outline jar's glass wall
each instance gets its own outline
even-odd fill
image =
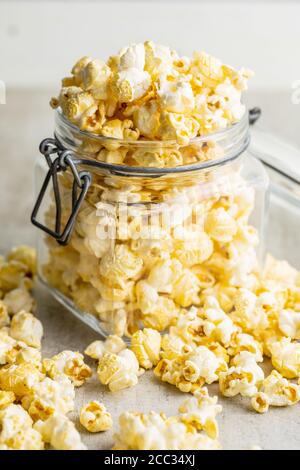
[[[207,295],[215,293],[225,311],[230,311],[237,287],[253,287],[262,253],[259,242],[263,236],[263,229],[266,176],[260,163],[245,153],[238,158],[211,168],[157,176],[125,174],[116,175],[102,168],[92,168],[93,181],[76,221],[70,243],[66,246],[59,245],[54,239],[40,232],[39,249],[39,276],[49,287],[57,298],[76,315],[95,329],[105,335],[114,334],[129,336],[140,326],[150,327],[163,331],[173,323],[180,312],[202,304]],[[66,222],[71,210],[72,186],[72,173],[67,171],[58,176],[62,202],[62,226]],[[53,194],[50,189],[44,204],[43,221],[48,226],[54,227],[55,209]],[[43,170],[39,164],[37,172],[39,176]]]

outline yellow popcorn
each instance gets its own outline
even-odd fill
[[[10,391],[1,391],[0,389],[0,410],[11,404],[15,402],[16,397],[14,393]]]
[[[5,303],[1,300],[0,301],[0,328],[7,326],[10,322],[10,318],[9,316],[7,307]],[[1,351],[1,347],[0,345],[0,349]],[[1,364],[1,360],[0,362]]]
[[[92,57],[84,56],[76,62],[72,68],[71,72],[74,78],[75,84],[75,85],[80,86],[82,85],[83,79],[83,72],[85,68],[92,59],[90,58]]]
[[[36,366],[29,363],[24,363],[18,365],[12,364],[14,365],[5,366],[0,369],[0,388],[4,391],[10,391],[14,392],[17,397],[21,397],[28,394],[34,387],[34,386],[44,378],[44,374],[40,372]]]
[[[217,381],[220,373],[227,370],[227,365],[222,357],[218,357],[205,346],[200,346],[186,351],[177,356],[175,354],[172,359],[167,356],[161,359],[154,370],[154,374],[163,381],[174,385],[183,392],[191,392],[193,393],[201,388],[206,383],[210,384]]]
[[[41,341],[43,334],[43,328],[41,322],[35,317],[30,313],[24,312],[26,311],[22,311],[12,317],[10,332],[11,336],[16,339],[22,341],[28,345],[37,348],[41,348]]]
[[[138,257],[124,244],[120,244],[115,247],[113,254],[109,253],[105,254],[102,258],[100,262],[99,269],[100,273],[106,280],[111,286],[118,286],[122,287],[124,281],[134,277],[140,274],[143,267],[143,261]]]
[[[283,338],[279,341],[273,342],[269,347],[271,354],[271,358],[273,366],[285,377],[291,379],[296,378],[300,376],[300,343],[291,341],[291,338]]]
[[[173,289],[171,295],[174,300],[178,304],[182,307],[188,307],[194,304],[199,304],[199,298],[198,294],[200,289],[199,282],[197,276],[187,269],[184,269],[182,273],[176,280],[173,285]]]
[[[108,85],[111,74],[110,68],[102,61],[98,59],[94,60],[90,60],[85,66],[82,70],[82,86],[85,90],[89,90],[95,99],[100,100],[106,100],[108,97]]]
[[[245,333],[237,333],[232,339],[229,346],[227,350],[230,355],[233,356],[239,355],[238,354],[243,351],[247,351],[254,355],[256,362],[263,362],[263,349],[261,344],[250,335]]]
[[[28,394],[22,398],[22,405],[28,412],[31,417],[34,421],[41,420],[45,421],[47,418],[55,413],[67,414],[74,409],[74,405],[75,393],[74,388],[70,380],[64,376],[61,376],[55,381],[47,377],[33,386]]]
[[[101,357],[98,363],[97,373],[100,381],[102,384],[107,385],[112,392],[136,385],[138,381],[139,368],[139,364],[134,353],[128,349],[124,349],[118,354],[119,355],[107,352]]]
[[[178,144],[183,146],[188,144],[190,140],[196,137],[199,129],[199,125],[196,119],[192,117],[187,117],[181,114],[174,113],[166,111],[162,111],[160,121],[160,126],[158,130],[159,137],[163,140],[174,140],[178,142]]]
[[[193,111],[195,105],[195,101],[193,91],[188,79],[188,78],[179,77],[175,75],[171,75],[167,73],[168,74],[162,74],[159,78],[159,82],[158,95],[161,108],[168,112],[175,113],[182,113],[187,114]]]
[[[73,423],[66,416],[57,413],[52,415],[45,421],[38,420],[34,425],[34,429],[40,433],[44,442],[50,444],[54,449],[59,450],[86,450],[86,446],[82,442],[80,436]]]
[[[18,287],[25,278],[26,274],[28,270],[27,266],[19,261],[14,259],[7,262],[0,263],[0,289],[5,293],[9,291]]]
[[[221,207],[221,208],[211,210],[206,217],[205,225],[205,229],[211,238],[221,243],[227,243],[231,241],[237,232],[237,225],[233,217]]]
[[[93,109],[95,113],[97,110],[97,106],[95,100],[91,94],[91,93],[84,91],[80,88],[72,87],[68,87],[66,88],[62,88],[59,99],[59,103],[65,116],[72,122],[75,123],[79,122],[83,114],[88,110]]]
[[[28,414],[20,405],[10,404],[7,407],[0,411],[0,444],[5,445],[10,449],[15,450],[42,450],[44,446],[39,432],[38,432],[32,428],[32,420]]]
[[[261,298],[256,296],[254,293],[247,289],[240,288],[237,293],[235,299],[235,309],[232,315],[233,321],[243,328],[247,332],[263,330],[268,327],[268,317]]]
[[[142,314],[142,320],[145,327],[162,331],[166,329],[176,318],[178,314],[178,308],[172,300],[166,297],[160,296],[157,301],[150,310],[149,313]]]
[[[119,418],[119,430],[114,436],[115,442],[113,450],[191,450],[215,450],[221,448],[219,442],[206,434],[206,427],[212,435],[217,435],[217,424],[215,418],[217,414],[221,411],[220,407],[216,404],[216,397],[209,399],[207,391],[197,398],[193,398],[183,403],[179,410],[180,414],[176,416],[172,416],[168,418],[162,413],[159,414],[152,411],[147,414],[136,412],[124,412]]]
[[[91,358],[99,360],[106,352],[111,352],[109,353],[117,354],[126,348],[126,344],[124,342],[119,336],[115,335],[109,335],[105,341],[97,340],[92,343],[85,349],[84,353]]]
[[[263,392],[257,392],[251,399],[251,404],[254,410],[259,413],[265,413],[268,411],[270,403],[269,404],[269,399],[268,395]]]
[[[231,367],[225,372],[221,372],[219,376],[219,384],[221,393],[227,397],[232,397],[238,394],[250,397],[254,396],[257,392],[264,378],[264,372],[257,364],[254,355],[246,351],[243,351],[233,358]]]
[[[206,336],[213,340],[218,341],[224,345],[228,346],[234,333],[236,333],[237,329],[233,323],[230,317],[221,309],[219,304],[217,300],[213,297],[207,297],[205,301],[203,309],[203,313],[200,314],[204,320],[203,325],[203,330]]]
[[[292,339],[296,339],[299,340],[300,338],[300,311],[298,312],[292,310],[286,309],[279,311],[279,314],[278,325],[281,332],[288,337]]]
[[[218,425],[216,419],[217,414],[221,413],[222,409],[222,406],[217,404],[218,399],[217,396],[209,397],[207,389],[203,389],[192,397],[183,402],[179,409],[180,413],[182,414],[181,419],[185,424],[194,426],[199,430],[204,430],[210,438],[214,439],[218,438]]]
[[[8,261],[16,261],[26,266],[27,270],[26,275],[30,277],[34,276],[36,273],[36,252],[34,248],[25,245],[21,245],[12,249],[7,256]]]
[[[91,401],[82,407],[80,413],[80,422],[84,428],[93,433],[98,432],[105,431],[111,428],[113,424],[111,416],[104,405],[98,401]]]
[[[151,100],[138,107],[137,106],[133,113],[133,121],[135,126],[139,129],[141,134],[150,139],[154,139],[158,135],[158,131],[160,124],[160,112],[159,105],[155,100]],[[137,163],[143,166],[146,159],[147,161],[147,156],[143,151],[141,159],[141,153],[135,153],[134,158]],[[151,157],[152,161],[153,163],[153,157]],[[150,166],[148,164],[144,166]]]
[[[74,386],[78,387],[84,384],[87,378],[89,378],[92,374],[90,367],[84,363],[84,359],[82,353],[67,350],[63,351],[49,359],[43,359],[43,367],[46,372],[48,376],[55,380],[62,375],[65,375],[73,382]]]
[[[23,310],[27,312],[31,312],[35,304],[33,297],[30,294],[27,289],[23,288],[17,288],[12,290],[6,294],[3,300],[10,314],[14,315]]]
[[[38,349],[24,345],[13,357],[15,363],[18,364],[29,363],[34,365],[39,369],[43,368],[42,367],[42,360],[41,353]]]
[[[273,370],[269,376],[265,378],[262,384],[259,394],[264,394],[266,397],[266,401],[269,406],[288,406],[292,405],[296,403],[300,400],[300,388],[298,384],[291,383],[275,370]]]
[[[151,82],[150,76],[146,71],[137,69],[132,67],[133,68],[127,68],[116,73],[112,78],[110,85],[110,90],[113,97],[117,99],[121,103],[128,103],[138,99],[142,97],[147,91],[150,86]]]
[[[0,330],[0,365],[3,365],[9,362],[14,362],[14,359],[17,353],[20,348],[20,346],[16,340],[9,336],[8,332]]]
[[[135,354],[138,360],[139,365],[145,369],[150,369],[158,363],[160,356],[161,341],[161,337],[159,333],[154,330],[149,328],[145,328],[134,333],[131,339],[131,349]]]

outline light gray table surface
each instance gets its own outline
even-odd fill
[[[29,217],[34,198],[33,191],[33,168],[35,158],[38,154],[38,146],[41,139],[53,135],[53,114],[47,103],[53,91],[7,90],[7,105],[0,105],[0,253],[5,253],[14,245],[26,243],[35,244],[36,231],[30,226]],[[243,398],[227,399],[220,397],[220,402],[223,406],[223,413],[219,416],[220,440],[224,449],[247,449],[254,445],[258,445],[265,449],[300,449],[300,405],[283,409],[275,408],[265,415],[258,415],[250,409],[248,400]],[[76,410],[71,415],[82,434],[83,442],[91,449],[110,449],[113,444],[113,431],[93,435],[84,431],[78,422],[78,411],[83,404],[92,399],[103,401],[113,416],[115,429],[118,427],[118,415],[125,410],[137,410],[145,412],[150,410],[163,411],[168,415],[176,414],[179,404],[187,397],[173,387],[157,381],[151,371],[144,374],[136,387],[112,394],[98,381],[96,374],[82,387],[77,389],[76,398]],[[36,286],[35,292],[38,302],[37,314],[44,326],[43,355],[48,356],[65,349],[83,350],[89,343],[98,338],[97,334],[81,323],[63,308],[40,286]],[[260,126],[279,135],[300,148],[299,118],[300,114],[300,105],[291,105],[289,92],[267,93],[249,93],[247,100],[250,106],[260,105],[264,111]],[[288,228],[284,228],[279,234],[283,241],[276,241],[276,248],[287,245],[284,241]],[[298,248],[290,243],[291,258]],[[211,394],[217,393],[217,386],[213,385],[209,387]],[[268,246],[272,251],[272,239]]]

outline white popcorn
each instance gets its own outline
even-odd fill
[[[43,328],[41,322],[35,317],[30,313],[24,312],[26,311],[21,311],[12,318],[10,333],[13,338],[25,342],[29,346],[40,348],[41,346],[41,341],[43,334]]]
[[[105,341],[97,340],[90,344],[84,351],[86,355],[94,359],[98,360],[107,352],[114,353],[112,354],[117,354],[123,350],[126,349],[126,345],[122,339],[118,336],[114,335],[109,335]]]
[[[285,377],[291,379],[296,378],[300,376],[300,343],[296,342],[292,342],[290,338],[283,338],[279,341],[274,341],[269,347],[271,354],[271,358],[273,366]]]
[[[67,350],[65,350],[49,359],[43,359],[43,366],[48,375],[55,380],[59,377],[63,375],[67,376],[71,380],[75,386],[81,386],[92,374],[90,367],[85,364],[81,353]]]
[[[123,349],[118,355],[106,352],[99,360],[97,372],[99,379],[102,384],[107,385],[112,392],[136,385],[138,381],[139,367],[138,361],[134,353],[128,349]]]
[[[145,52],[144,45],[141,43],[137,44],[133,44],[125,48],[120,52],[119,61],[119,67],[118,65],[119,70],[122,70],[134,68],[143,71],[145,63]]]
[[[194,397],[189,398],[183,402],[179,409],[180,413],[182,414],[181,418],[184,423],[197,427],[198,431],[203,429],[212,439],[218,438],[218,427],[216,419],[217,414],[221,413],[222,409],[222,406],[217,404],[218,399],[217,396],[209,397],[207,389],[203,388],[200,392],[196,392]]]
[[[232,362],[232,365],[227,372],[220,372],[219,379],[220,390],[223,395],[228,397],[232,397],[240,393],[243,396],[252,397],[256,393],[264,378],[264,372],[256,363],[254,355],[246,351],[244,351],[235,356]]]
[[[286,309],[279,311],[279,328],[282,333],[292,339],[296,339],[299,340],[300,338],[300,311],[298,312],[292,310]]]
[[[113,423],[110,413],[108,412],[103,404],[97,401],[91,401],[82,407],[80,414],[80,422],[84,428],[85,428],[90,432],[100,432],[105,431],[111,428]]]
[[[18,288],[13,290],[12,290],[6,294],[4,298],[4,302],[7,307],[9,313],[14,315],[21,311],[31,312],[34,306],[34,300],[26,288]]]
[[[74,405],[75,393],[74,388],[70,380],[66,376],[62,376],[55,380],[55,381],[47,377],[33,386],[29,394],[24,396],[22,400],[22,404],[28,411],[28,412],[34,421],[41,420],[46,420],[47,418],[55,413],[66,414],[74,409]]]
[[[50,444],[54,449],[59,450],[86,450],[86,446],[81,442],[80,436],[73,423],[65,416],[61,414],[53,414],[45,421],[37,421],[34,426],[34,429],[38,431],[41,435],[44,442]]]
[[[149,74],[145,71],[134,68],[127,68],[129,69],[124,69],[117,73],[114,80],[112,84],[112,93],[115,98],[122,103],[128,103],[133,101],[143,96],[149,88],[151,81]]]
[[[7,407],[0,411],[0,445],[6,445],[8,449],[23,450],[39,450],[43,449],[43,445],[40,434],[36,430],[32,429],[32,420],[28,414],[20,405],[10,404]]]
[[[195,104],[193,91],[191,86],[189,82],[185,79],[167,75],[161,75],[159,79],[159,85],[158,94],[162,108],[169,112],[182,113],[187,113],[191,112],[194,108]]]

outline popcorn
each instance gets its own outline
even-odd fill
[[[28,291],[28,290],[23,287],[17,288],[10,291],[6,294],[3,300],[10,314],[14,315],[18,313],[22,310],[28,312],[32,311],[35,304],[34,300]]]
[[[7,326],[10,322],[10,318],[8,314],[8,310],[6,305],[1,299],[0,302],[0,328]],[[1,338],[0,340],[1,342]],[[1,345],[0,347],[1,349]],[[1,360],[0,362],[1,364]]]
[[[139,364],[134,353],[127,349],[123,349],[118,355],[113,353],[107,352],[101,357],[98,363],[97,373],[100,381],[102,384],[107,385],[112,392],[136,385],[138,381],[139,368]]]
[[[203,388],[200,392],[195,392],[195,396],[185,400],[179,408],[180,413],[182,413],[181,420],[186,424],[195,427],[199,430],[204,430],[210,438],[214,439],[218,438],[218,427],[216,419],[217,414],[221,413],[223,407],[217,404],[218,399],[217,396],[209,397],[207,389]]]
[[[300,312],[292,311],[294,310],[284,309],[279,312],[279,317],[278,322],[280,331],[285,335],[290,338],[299,340],[300,338]]]
[[[59,450],[86,450],[86,446],[81,442],[80,436],[73,423],[65,416],[57,413],[52,415],[45,421],[38,420],[34,425],[34,429],[40,433],[44,442],[50,444],[54,449]]]
[[[11,404],[0,411],[0,426],[1,430],[0,435],[0,445],[6,445],[9,449],[20,450],[42,450],[44,446],[39,432],[38,432],[32,428],[32,421],[28,413],[19,405]]]
[[[230,317],[223,312],[217,300],[213,297],[207,297],[204,306],[204,310],[202,316],[204,319],[203,326],[203,330],[206,336],[221,343],[226,346],[228,346],[234,333],[238,330],[234,325]]]
[[[139,365],[145,369],[149,369],[156,365],[159,361],[160,355],[161,341],[161,337],[159,333],[153,329],[145,328],[134,333],[131,339],[131,349],[134,353],[138,359]]]
[[[273,366],[285,377],[291,379],[296,378],[300,376],[300,343],[291,341],[291,338],[283,338],[279,341],[274,341],[269,347],[271,354],[271,358]]]
[[[22,263],[18,261],[13,259],[13,260],[6,262],[0,263],[0,289],[5,293],[9,291],[18,287],[25,278],[26,274],[28,270],[27,266]]]
[[[222,409],[216,403],[216,397],[210,399],[206,391],[201,396],[189,399],[183,403],[179,410],[181,414],[167,418],[163,413],[152,412],[145,414],[134,412],[124,412],[119,418],[119,431],[114,435],[115,443],[113,450],[182,450],[186,449],[205,450],[215,450],[221,448],[219,442],[205,433],[207,430],[213,435],[217,435],[217,425],[215,417]],[[204,431],[198,432],[203,429]]]
[[[26,266],[26,275],[30,277],[34,276],[36,273],[36,252],[34,248],[24,245],[23,245],[13,248],[7,256],[8,261],[15,261],[20,263]]]
[[[227,243],[231,241],[237,232],[237,225],[235,219],[227,212],[221,207],[213,210],[207,213],[205,224],[205,229],[209,236],[214,240],[221,243]]]
[[[245,396],[251,397],[255,395],[264,378],[264,372],[257,364],[255,360],[255,356],[247,351],[243,351],[233,358],[231,367],[225,372],[221,372],[219,376],[219,384],[221,393],[227,397],[232,397],[238,394]]]
[[[218,380],[221,371],[227,371],[227,365],[222,357],[218,357],[205,346],[199,346],[183,352],[183,351],[178,355],[173,353],[170,359],[168,355],[162,359],[161,359],[154,370],[154,374],[163,381],[174,385],[183,392],[192,392],[193,393],[201,388],[206,383],[210,384]]]
[[[126,345],[122,339],[118,336],[114,335],[109,335],[105,341],[97,340],[92,343],[85,349],[84,353],[91,358],[99,360],[106,352],[111,352],[109,353],[117,354],[123,350],[126,349]]]
[[[252,354],[253,354],[256,362],[263,362],[263,349],[261,345],[258,341],[254,339],[254,337],[248,334],[244,333],[238,333],[234,335],[227,350],[230,355],[233,356],[239,355],[238,354],[243,351],[247,351]]]
[[[14,401],[16,400],[16,397],[14,393],[10,391],[1,391],[0,389],[0,410],[15,402]]]
[[[70,380],[64,376],[60,376],[55,381],[47,377],[32,386],[29,393],[24,396],[23,397],[21,402],[23,407],[27,410],[29,414],[34,421],[40,420],[44,421],[55,413],[66,414],[74,409],[74,405],[75,393],[74,388]]]
[[[260,391],[253,398],[251,402],[254,409],[260,413],[268,411],[268,406],[287,406],[292,405],[296,403],[300,400],[300,388],[298,384],[291,383],[275,370],[273,370],[269,376],[265,378],[262,384]],[[265,404],[263,407],[263,403]]]
[[[149,74],[145,71],[136,68],[130,67],[122,70],[115,74],[110,84],[111,90],[112,95],[121,103],[128,103],[138,99],[142,97],[147,91],[150,85],[151,81]]]
[[[159,77],[159,85],[158,92],[159,100],[161,107],[165,110],[169,112],[176,113],[182,113],[187,114],[193,111],[195,104],[194,96],[192,88],[188,80],[187,79],[166,74]]]
[[[16,339],[25,342],[29,346],[37,348],[41,348],[41,341],[43,334],[43,328],[41,322],[30,313],[24,312],[26,311],[22,311],[12,317],[10,332],[11,336]]]
[[[83,355],[78,352],[76,352],[65,350],[49,359],[43,359],[43,367],[46,372],[48,376],[55,380],[62,375],[66,375],[72,382],[74,386],[78,387],[84,384],[87,378],[89,378],[92,374],[90,367],[85,364],[83,359]]]
[[[22,363],[24,364],[15,365],[15,364],[2,367],[0,370],[0,389],[4,391],[10,391],[14,393],[17,397],[21,397],[28,394],[34,387],[37,383],[43,380],[44,376],[35,365],[28,363]]]
[[[113,423],[110,413],[106,409],[104,405],[98,401],[91,401],[82,407],[80,414],[80,422],[84,428],[93,433],[98,432],[105,431],[111,428]]]
[[[100,262],[99,269],[100,274],[104,277],[111,286],[118,286],[122,287],[123,283],[127,280],[136,276],[140,274],[143,266],[143,261],[134,254],[126,245],[120,244],[115,247],[113,254],[108,253],[103,256]]]

